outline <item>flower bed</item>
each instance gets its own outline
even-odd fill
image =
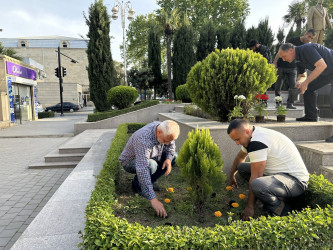
[[[248,222],[234,221],[231,225],[225,226],[216,225],[212,228],[167,226],[153,228],[131,223],[114,215],[113,206],[117,201],[116,189],[120,166],[118,158],[128,139],[128,124],[121,124],[118,129],[108,153],[104,166],[99,175],[96,185],[86,209],[86,225],[83,238],[82,248],[95,249],[109,249],[114,247],[120,249],[177,249],[181,248],[206,249],[282,249],[333,249],[332,233],[333,227],[332,221],[333,215],[333,185],[322,176],[311,175],[308,189],[305,196],[299,201],[310,206],[301,212],[282,217],[263,217]]]

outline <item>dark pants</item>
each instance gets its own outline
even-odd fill
[[[163,164],[166,159],[166,153],[164,152],[163,151],[160,161],[155,161],[157,160],[151,159],[149,161],[149,167],[151,176],[151,180],[153,184],[155,182],[163,175],[164,175],[167,169],[167,168],[162,169]],[[125,171],[129,172],[130,173],[136,174],[136,163],[134,159],[133,161],[128,164],[128,165],[123,167]],[[140,191],[141,190],[137,175],[135,175],[133,180],[133,184],[138,191]],[[176,155],[175,156],[171,163],[172,165],[172,167],[175,163]]]
[[[288,77],[289,85],[289,89],[295,88],[297,73],[297,72],[296,68],[288,68],[278,67],[278,78],[276,82],[275,83],[275,96],[280,96],[280,92],[282,88],[285,77]],[[293,101],[288,97],[287,103],[292,105]]]
[[[265,176],[254,179],[251,183],[251,189],[256,198],[257,198],[264,204],[264,208],[272,212],[281,204],[281,200],[284,200],[299,196],[305,191],[307,187],[307,183],[300,181],[294,177],[288,174],[284,173],[281,173],[269,176]],[[249,181],[251,174],[251,163],[242,163],[237,166],[237,169],[240,176]]]
[[[318,118],[317,99],[317,95],[319,95],[315,91],[328,84],[333,83],[333,76],[329,76],[327,77],[320,75],[308,85],[308,87],[304,94],[304,104],[305,116],[309,118],[317,119]],[[330,98],[332,104],[333,93],[331,88],[331,94]]]

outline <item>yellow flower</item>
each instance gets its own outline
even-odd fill
[[[171,200],[167,198],[165,199],[164,200],[165,203],[170,203],[171,201]]]
[[[231,191],[232,190],[232,186],[227,186],[226,189],[227,191]]]
[[[216,217],[221,217],[222,215],[223,214],[219,211],[215,211],[214,214]]]
[[[174,192],[174,189],[172,188],[168,188],[168,192]]]
[[[187,187],[187,191],[192,191],[192,189],[189,185],[189,187]]]
[[[233,205],[231,206],[235,208],[239,207],[239,204],[235,202],[230,205]]]
[[[247,196],[243,194],[239,194],[239,198],[241,199],[245,199],[246,197]]]

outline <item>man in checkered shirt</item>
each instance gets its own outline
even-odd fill
[[[133,190],[148,199],[159,217],[166,217],[167,215],[166,211],[163,205],[156,197],[153,186],[157,179],[163,175],[167,176],[171,171],[175,156],[176,150],[175,141],[179,135],[179,127],[177,123],[171,120],[167,120],[162,122],[153,122],[136,131],[129,139],[119,159],[120,163],[127,172],[136,174],[132,182],[132,186]]]

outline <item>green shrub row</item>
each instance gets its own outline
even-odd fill
[[[38,112],[38,119],[49,118],[49,117],[53,117],[55,116],[55,112],[51,111],[49,112]]]
[[[108,91],[107,96],[108,102],[110,103],[111,107],[112,105],[119,109],[124,109],[130,107],[135,101],[138,97],[139,95],[136,89],[129,86],[117,86],[112,88]]]
[[[311,175],[307,194],[310,199],[309,206],[315,209],[307,208],[298,213],[294,212],[290,216],[280,217],[264,217],[246,222],[236,220],[227,226],[217,225],[213,228],[166,226],[154,228],[131,223],[114,215],[112,208],[116,201],[116,188],[120,167],[118,158],[128,139],[128,124],[121,124],[118,129],[108,153],[104,166],[99,175],[96,185],[86,209],[86,225],[81,248],[90,249],[329,249],[333,248],[332,234],[333,226],[332,222],[333,214],[332,202],[333,198],[333,185],[322,176]],[[316,206],[316,202],[324,208]]]
[[[159,101],[157,100],[150,100],[152,101],[147,101],[128,108],[120,110],[116,110],[103,112],[97,112],[93,114],[89,114],[88,117],[87,121],[90,122],[94,122],[117,116],[134,111],[152,106],[159,104]]]

